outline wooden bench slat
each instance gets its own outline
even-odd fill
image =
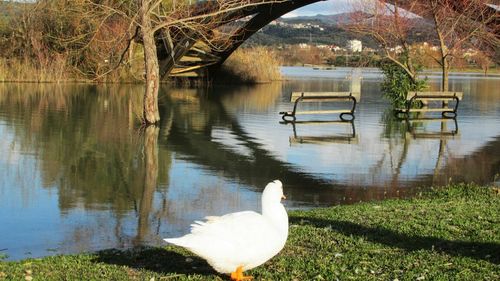
[[[311,136],[307,137],[308,136],[301,137],[297,136],[299,137],[290,137],[289,139],[290,143],[301,143],[320,144],[341,143],[352,143],[356,144],[359,143],[358,137],[356,136],[335,136],[315,137]]]
[[[436,99],[440,97],[444,98],[448,97],[451,98],[455,96],[460,100],[462,100],[463,96],[463,92],[453,92],[449,91],[447,92],[433,91],[423,92],[419,92],[411,91],[413,92],[408,92],[406,99],[410,100],[415,96],[419,97],[420,96],[436,96]],[[426,99],[424,98],[418,98],[421,99]]]
[[[453,101],[456,99],[452,98],[445,98],[434,97],[430,98],[418,98],[418,100],[423,101]]]
[[[308,97],[310,98],[303,99],[299,102],[352,102],[352,99],[348,98],[340,97],[336,98],[332,98],[320,97],[314,98]],[[291,100],[291,102],[295,102],[298,98],[298,97],[296,98]]]
[[[311,121],[298,121],[294,123],[299,124],[304,124],[318,126],[323,126],[328,125],[326,126],[331,126],[332,124],[340,126],[340,125],[345,126],[351,126],[353,125],[349,122],[343,121],[329,121],[325,120],[325,121],[318,120],[315,120]]]
[[[455,95],[460,96],[458,95],[463,95],[463,92],[453,91],[409,91],[408,94],[415,95],[415,94],[420,95],[437,95],[441,96],[442,95],[446,96],[447,95],[451,96]]]
[[[321,98],[325,98],[326,99],[331,98],[332,101],[338,101],[340,97],[341,98],[345,97],[347,101],[348,100],[350,100],[346,97],[353,96],[358,102],[360,99],[360,93],[342,92],[292,92],[292,94],[290,100],[291,102],[295,102],[298,98],[302,96],[305,97],[300,101],[309,101],[310,98],[312,102],[313,101],[320,101],[317,99]]]
[[[343,113],[349,113],[352,111],[344,109],[342,110],[325,110],[307,111],[299,111],[295,113],[296,115],[299,114],[326,114]]]
[[[412,108],[408,111],[410,112],[453,112],[453,109],[451,108]],[[405,109],[400,110],[403,112],[405,112],[408,110]]]
[[[442,132],[430,133],[432,132],[426,133],[413,133],[407,132],[405,136],[408,139],[417,139],[421,138],[430,139],[435,139],[446,140],[452,138],[459,137],[461,133],[455,132],[448,132],[440,133]]]
[[[351,92],[292,92],[292,96],[301,96],[302,94],[306,97],[311,96],[350,96],[351,94]]]
[[[411,119],[407,121],[413,122],[420,123],[429,123],[442,122],[446,122],[451,121],[454,119],[446,118],[431,118],[427,119],[418,118],[414,119]],[[401,120],[405,122],[406,122],[405,120]]]

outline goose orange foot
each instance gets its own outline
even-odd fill
[[[243,266],[239,266],[235,271],[231,273],[231,280],[235,281],[239,281],[250,280],[254,278],[251,276],[244,276],[243,271]]]

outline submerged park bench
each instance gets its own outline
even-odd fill
[[[441,112],[442,117],[452,118],[456,117],[459,102],[463,97],[463,92],[408,92],[406,99],[406,103],[404,108],[397,109],[397,114],[403,114],[408,117],[410,112]],[[414,104],[419,101],[423,102],[425,106],[421,108],[413,108]],[[440,105],[437,107],[429,107],[429,102],[436,102]],[[454,106],[449,108],[449,102],[454,100]]]
[[[360,98],[360,93],[342,92],[292,92],[290,99],[290,102],[294,102],[293,111],[288,111],[278,112],[282,115],[282,119],[286,122],[294,122],[296,119],[296,115],[301,114],[340,114],[340,119],[345,120],[344,115],[350,115],[352,121],[355,117],[354,112],[356,105]],[[302,102],[313,102],[317,103],[326,102],[330,103],[333,102],[337,102],[340,101],[351,101],[352,103],[351,107],[347,109],[314,110],[298,110],[298,104]]]
[[[434,118],[425,117],[421,118],[413,118],[411,119],[407,118],[403,119],[403,122],[406,122],[406,126],[407,130],[406,134],[406,138],[417,139],[439,139],[443,140],[459,136],[459,132],[457,119],[455,117],[451,118]],[[441,126],[426,126],[426,124],[431,123],[436,123],[436,122],[441,124]]]
[[[344,143],[358,143],[358,136],[357,138],[354,122],[353,120],[345,121],[335,120],[337,121],[311,121],[291,122],[287,122],[292,124],[293,128],[293,135],[289,137],[290,145],[297,144],[302,144],[306,143],[311,144]],[[327,126],[321,131],[327,134],[317,135],[302,135],[298,133],[297,126],[301,125],[300,126],[304,125],[323,126]],[[333,126],[337,127],[344,126],[350,130],[343,130],[343,132],[339,132],[338,130],[331,130]]]

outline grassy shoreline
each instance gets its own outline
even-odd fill
[[[248,272],[258,280],[470,280],[500,280],[500,195],[497,188],[468,185],[454,185],[424,193],[413,199],[388,200],[304,211],[290,211],[290,235],[284,250],[277,256],[262,266]],[[11,262],[0,262],[0,280],[82,280],[164,280],[228,280],[225,276],[217,274],[202,260],[179,248],[168,246],[164,247],[133,249],[128,251],[108,250],[95,253],[49,257]]]
[[[0,82],[55,83],[144,83],[143,78],[144,68],[143,61],[140,51],[130,65],[122,65],[113,71],[101,77],[83,73],[63,59],[52,61],[42,65],[35,64],[34,62],[27,59],[12,59],[0,58]],[[222,66],[220,76],[220,80],[215,80],[222,83],[243,84],[253,84],[266,83],[281,80],[281,75],[279,69],[281,62],[277,57],[275,52],[265,47],[254,47],[250,48],[240,48],[235,51]],[[176,78],[166,78],[161,82],[168,83],[189,82],[190,79]]]

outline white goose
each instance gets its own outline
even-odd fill
[[[262,214],[251,211],[246,211],[231,213],[221,216],[210,216],[205,218],[207,222],[195,221],[191,226],[191,233],[181,237],[164,239],[166,242],[183,247],[203,258],[217,271],[221,273],[231,274],[231,280],[239,281],[251,279],[251,276],[244,276],[242,272],[256,267],[266,262],[282,250],[286,242],[288,234],[288,217],[285,209],[280,200],[285,198],[281,181],[276,180],[266,185],[262,195]]]

